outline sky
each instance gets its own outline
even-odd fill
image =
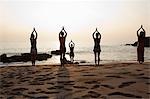
[[[140,27],[141,23],[146,31],[146,35],[150,37],[150,0],[0,0],[0,43],[6,42],[9,43],[29,43],[30,35],[34,26],[38,34],[38,43],[41,44],[47,44],[47,45],[51,42],[58,42],[58,35],[64,25],[64,27],[68,34],[67,38],[67,42],[73,40],[77,44],[86,45],[93,44],[92,34],[97,27],[102,36],[101,43],[103,45],[121,44],[132,43],[137,40],[136,32]]]

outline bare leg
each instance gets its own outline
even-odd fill
[[[33,66],[35,66],[35,61],[34,59]]]
[[[74,56],[72,56],[72,62],[74,62]]]
[[[99,66],[100,58],[100,52],[98,52],[98,64]]]
[[[70,60],[72,63],[72,56],[70,56]]]
[[[72,63],[72,58],[70,54],[70,60]]]
[[[96,64],[96,52],[94,52],[95,58],[95,66]]]
[[[65,52],[63,52],[63,60],[65,57]]]
[[[32,52],[31,56],[32,66],[34,66],[34,56]]]
[[[62,66],[62,53],[60,53],[60,60]]]
[[[65,57],[65,52],[63,52],[63,60]]]
[[[65,52],[62,53],[63,58],[62,56],[62,62],[64,66],[65,58]]]
[[[32,66],[34,66],[34,63],[32,59]]]
[[[35,54],[34,59],[34,65],[35,67],[36,57],[37,59],[37,54]]]

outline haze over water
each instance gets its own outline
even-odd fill
[[[150,22],[149,18],[150,14],[149,12],[150,6],[150,0],[37,0],[0,0],[0,13],[1,11],[0,18],[0,35],[1,37],[0,42],[22,43],[28,43],[30,36],[34,26],[38,34],[38,43],[40,44],[44,42],[53,42],[58,40],[58,35],[63,25],[68,33],[67,39],[68,41],[72,40],[78,42],[83,45],[87,44],[91,44],[93,41],[91,36],[97,26],[99,31],[102,35],[102,44],[105,45],[130,43],[135,41],[137,39],[136,34],[137,29],[142,25],[146,31],[146,35],[150,35],[150,29],[147,27],[150,27]]]

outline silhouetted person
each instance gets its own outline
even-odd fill
[[[137,60],[141,64],[144,62],[144,39],[145,39],[145,30],[143,28],[142,24],[141,27],[138,29],[138,31],[137,31],[137,36],[138,36],[138,44],[137,44]],[[141,32],[139,33],[139,31]],[[140,31],[141,30],[141,31]]]
[[[64,64],[65,54],[66,51],[65,42],[67,34],[68,33],[64,30],[64,26],[59,34],[60,48],[60,57],[61,65],[63,65]]]
[[[36,45],[37,41],[37,33],[34,27],[32,34],[31,32],[31,36],[30,38],[31,46],[31,57],[32,65],[35,66],[35,62],[37,54],[37,49]],[[35,37],[34,33],[35,31],[36,35]]]
[[[96,65],[97,61],[96,57],[97,58],[96,56],[98,55],[98,64],[99,66],[100,58],[100,54],[101,50],[100,43],[101,39],[101,35],[98,31],[96,27],[96,31],[93,33],[92,37],[93,35],[94,43],[94,49],[93,49],[95,57],[95,63]],[[95,36],[96,36],[96,37],[95,38]]]
[[[70,60],[73,64],[74,58],[74,49],[75,45],[73,41],[71,40],[70,44],[69,42],[70,54],[69,53],[70,57]]]

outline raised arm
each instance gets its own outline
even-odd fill
[[[75,44],[73,42],[73,47],[75,47]]]
[[[33,32],[30,37],[30,41],[32,38],[32,36]]]
[[[99,32],[100,38],[101,40],[101,34]]]
[[[65,34],[65,38],[67,35],[67,33],[63,27],[63,29]]]
[[[139,36],[139,30],[142,28],[142,24],[141,26],[137,31],[137,36]]]
[[[35,38],[36,40],[38,35],[35,29],[34,27],[34,29],[36,36]]]
[[[75,47],[75,43],[73,42],[72,42],[74,47]]]
[[[71,43],[73,43],[71,39],[71,42],[69,43],[69,47],[71,47]]]
[[[93,34],[93,36],[92,34],[94,40],[95,37],[94,36],[97,31],[98,33],[97,27]]]
[[[62,29],[59,33],[59,39],[61,36]]]
[[[95,31],[92,35],[94,40],[95,37],[93,36],[95,35]]]
[[[32,32],[31,34],[35,33],[34,32],[34,28]]]
[[[142,25],[141,24],[141,29],[142,29],[144,33],[145,31]]]
[[[69,44],[69,47],[71,47],[71,41]]]
[[[31,34],[30,39],[31,40],[32,39],[32,35],[35,35],[33,34],[34,32],[34,28]]]

